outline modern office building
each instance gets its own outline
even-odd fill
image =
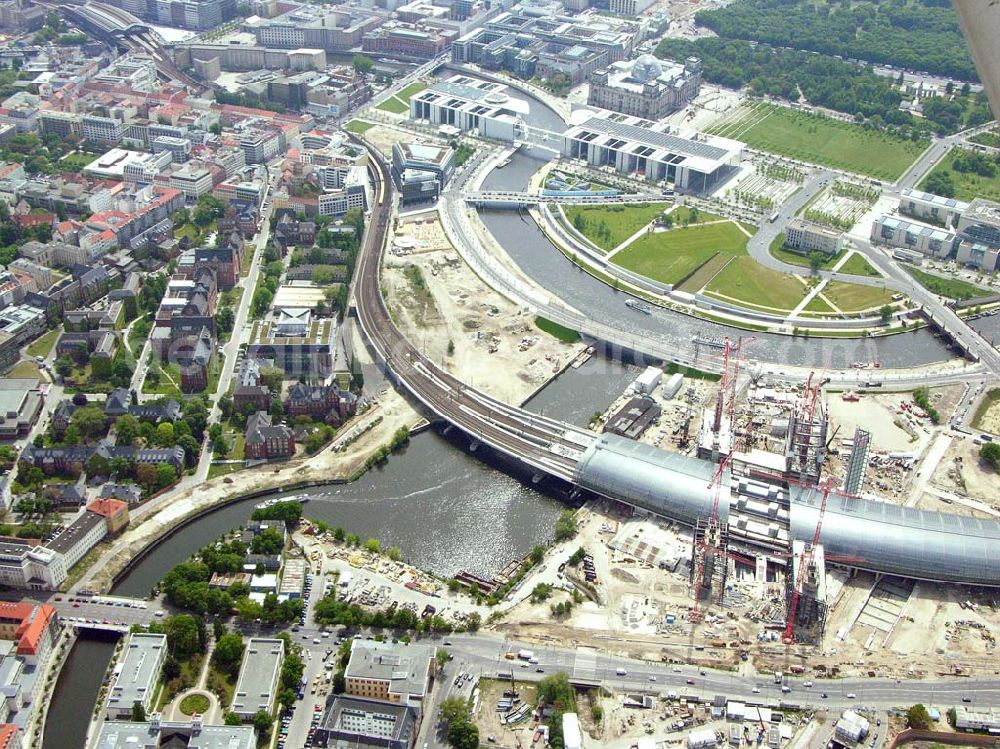
[[[231,708],[231,712],[237,715],[245,722],[252,721],[255,714],[259,711],[271,712],[274,706],[284,654],[284,641],[276,638],[250,638],[245,649]]]
[[[394,181],[401,194],[401,202],[407,203],[436,198],[447,182],[454,170],[455,151],[447,145],[440,146],[416,142],[408,143],[397,142],[393,144],[392,150],[391,173]]]
[[[794,253],[806,255],[816,251],[828,256],[836,255],[841,249],[843,242],[843,235],[839,232],[820,224],[795,217],[786,226],[784,248]]]
[[[924,256],[943,258],[951,254],[956,234],[952,231],[909,220],[893,215],[884,215],[874,221],[871,234],[871,242],[916,252]]]
[[[134,705],[140,704],[145,712],[150,711],[160,672],[167,653],[167,635],[135,632],[129,635],[120,668],[116,672],[107,700],[106,709],[108,717],[113,720],[126,720],[131,717]]]
[[[597,70],[630,57],[635,46],[645,37],[646,27],[626,19],[590,11],[575,15],[564,15],[561,8],[554,14],[533,12],[542,4],[523,4],[508,12],[501,13],[477,28],[472,29],[454,41],[451,49],[452,61],[459,64],[472,63],[493,71],[505,70],[525,79],[534,77],[549,78],[561,72],[574,85],[584,81]]]
[[[997,270],[1000,257],[1000,204],[977,197],[962,214],[958,221],[955,244],[957,262],[964,265],[969,265],[988,272]]]
[[[969,208],[969,203],[950,198],[935,195],[911,188],[904,188],[901,192],[899,203],[899,212],[915,218],[927,220],[949,227],[953,224],[961,214]]]
[[[617,172],[638,177],[652,183],[670,183],[677,189],[693,193],[707,192],[715,188],[735,171],[741,161],[744,144],[734,140],[697,133],[682,134],[665,125],[600,110],[592,113],[579,109],[575,114],[580,119],[562,134],[561,152],[563,157],[580,159],[594,167],[611,167]]]
[[[701,81],[701,60],[695,57],[688,58],[683,65],[664,60],[659,60],[648,53],[633,61],[616,63],[591,75],[589,82],[588,104],[629,115],[651,120],[658,120],[687,105],[699,93]]]

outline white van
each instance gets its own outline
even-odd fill
[[[616,675],[621,676],[625,676],[627,675],[627,671],[626,669],[622,667],[618,667],[616,670]]]

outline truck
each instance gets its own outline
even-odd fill
[[[775,685],[776,684],[781,684],[783,680],[783,675],[781,671],[776,671],[773,675]]]
[[[529,661],[535,657],[533,651],[525,649],[520,649],[517,654],[517,658],[521,660]]]

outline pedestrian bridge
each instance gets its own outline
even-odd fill
[[[541,204],[551,204],[555,203],[585,205],[606,205],[639,204],[666,202],[667,197],[651,194],[609,195],[548,194],[508,191],[477,191],[464,194],[466,202],[478,208],[489,208],[513,210],[525,209]]]

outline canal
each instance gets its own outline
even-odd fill
[[[84,749],[87,731],[100,687],[115,648],[116,637],[109,633],[85,633],[80,636],[69,653],[63,666],[51,700],[46,719],[42,749]]]

